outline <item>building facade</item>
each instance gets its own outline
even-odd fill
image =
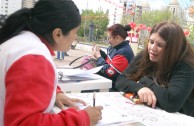
[[[17,10],[22,8],[22,0],[0,0],[0,14],[4,15],[8,15],[16,11]]]
[[[32,8],[34,5],[38,0],[0,0],[0,15],[9,15],[14,12],[24,7],[28,8]]]
[[[35,4],[37,1],[38,0],[22,0],[22,7],[28,8],[32,8]]]
[[[114,0],[114,2],[113,0],[111,4],[109,4],[108,12],[109,12],[108,16],[109,14],[109,25],[107,26],[110,26],[117,23],[120,23],[121,19],[122,21],[123,12],[125,9],[123,5],[125,0]]]

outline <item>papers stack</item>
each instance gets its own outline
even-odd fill
[[[61,82],[74,81],[72,80],[78,81],[89,80],[98,79],[102,78],[100,76],[95,74],[96,73],[103,67],[101,66],[99,67],[98,67],[88,70],[75,69],[71,69],[67,68],[68,69],[63,68],[59,68],[57,69],[58,75],[59,83]]]

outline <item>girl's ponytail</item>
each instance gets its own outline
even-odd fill
[[[28,27],[30,25],[30,21],[32,17],[32,10],[28,8],[23,8],[19,10],[12,14],[6,19],[4,24],[2,24],[2,27],[0,29],[0,44],[1,44],[10,38],[18,34],[22,31],[25,30],[29,30]]]

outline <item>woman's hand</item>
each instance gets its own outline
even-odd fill
[[[94,44],[92,48],[92,50],[93,54],[92,54],[97,60],[100,56],[101,58],[100,49],[100,48]]]
[[[90,122],[90,126],[95,126],[96,125],[98,121],[102,119],[102,115],[101,117],[102,113],[101,110],[104,108],[102,106],[98,106],[94,107],[88,106],[88,107],[84,109],[88,114],[89,116]]]
[[[137,91],[140,100],[142,103],[146,103],[147,105],[153,107],[151,108],[155,108],[157,100],[155,95],[153,91],[146,87],[141,88],[138,92]]]
[[[56,99],[55,103],[58,107],[62,109],[62,110],[65,109],[65,105],[70,106],[68,107],[73,107],[77,109],[79,109],[78,105],[77,107],[75,103],[80,103],[84,105],[85,107],[86,104],[83,100],[75,98],[70,98],[64,94],[60,92],[61,93],[57,93],[56,95]]]

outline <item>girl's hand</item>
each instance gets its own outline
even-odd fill
[[[70,98],[63,93],[57,93],[56,98],[55,104],[60,108],[63,110],[64,108],[65,110],[65,105],[70,106],[68,107],[73,107],[77,109],[79,109],[78,105],[77,107],[75,103],[80,103],[84,105],[85,107],[86,104],[83,100],[75,98]]]
[[[92,50],[93,54],[91,54],[95,57],[93,58],[99,59],[97,58],[101,57],[100,50],[100,48],[94,44],[92,48]]]
[[[155,95],[153,91],[146,87],[141,88],[138,92],[137,92],[139,96],[139,98],[142,103],[146,103],[147,105],[153,107],[151,108],[155,108],[157,100]]]

